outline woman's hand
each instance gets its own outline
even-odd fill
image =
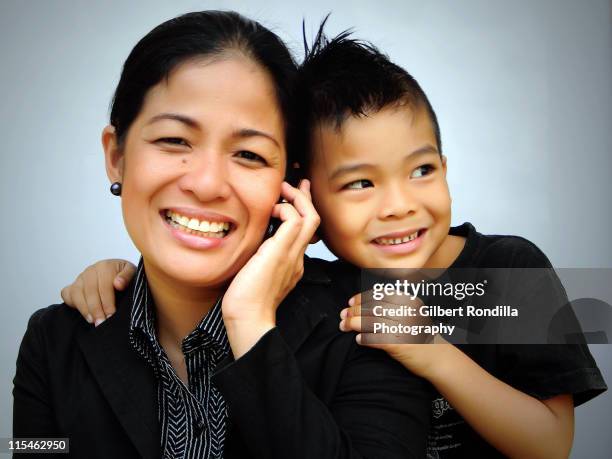
[[[126,288],[136,271],[136,267],[128,261],[120,259],[109,259],[96,262],[79,274],[73,283],[63,288],[60,295],[67,305],[77,309],[89,323],[93,323],[97,326],[116,312],[114,289],[121,291]]]
[[[238,358],[249,350],[264,334],[275,326],[277,306],[295,286],[303,274],[304,267],[303,262],[304,253],[320,221],[319,217],[311,202],[309,181],[304,179],[296,189],[284,181],[281,188],[281,195],[287,202],[276,204],[273,209],[272,216],[283,221],[273,236],[265,240],[252,257],[242,268],[234,278],[224,296],[222,305],[223,317],[234,357]]]
[[[365,346],[383,350],[415,374],[431,381],[437,371],[441,371],[452,363],[453,354],[460,351],[438,334],[431,336],[399,334],[373,333],[374,322],[396,325],[400,324],[405,326],[420,325],[429,325],[431,321],[428,317],[417,315],[408,317],[386,316],[373,315],[372,310],[373,304],[367,303],[362,305],[362,294],[358,294],[349,299],[349,307],[342,310],[340,314],[341,321],[339,326],[342,331],[354,331],[359,333],[356,338],[358,343]],[[380,305],[386,308],[396,308],[401,305],[412,306],[416,312],[422,304],[420,299],[411,300],[404,296],[400,297],[386,296],[384,301],[375,301],[375,305]],[[365,295],[367,299],[373,295]]]

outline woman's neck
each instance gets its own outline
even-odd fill
[[[148,283],[155,305],[157,333],[161,345],[165,348],[169,345],[180,347],[183,339],[194,330],[203,317],[212,309],[224,289],[224,286],[214,287],[197,287],[181,284],[153,267],[149,267],[145,260],[145,269]]]

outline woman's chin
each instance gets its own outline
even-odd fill
[[[222,259],[218,257],[195,257],[188,254],[177,254],[173,256],[157,253],[156,256],[148,260],[145,255],[145,268],[150,281],[155,282],[155,278],[169,282],[176,286],[204,288],[214,288],[222,286],[228,283],[235,275],[238,270],[235,263],[228,263],[228,258]]]

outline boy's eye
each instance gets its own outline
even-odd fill
[[[360,179],[362,180],[358,180],[351,182],[343,187],[343,189],[362,189],[370,187],[373,187],[372,181],[364,179]]]
[[[237,151],[236,156],[242,159],[244,159],[250,162],[255,162],[260,163],[264,165],[268,164],[266,160],[261,156],[251,151],[246,150],[242,150],[238,152]]]
[[[418,167],[412,172],[411,177],[412,178],[417,178],[425,176],[430,174],[434,169],[435,168],[431,165],[427,164],[428,165],[423,165]]]
[[[157,143],[161,143],[179,146],[189,146],[189,145],[185,139],[178,137],[164,137],[166,138],[161,138],[156,140],[155,142]]]

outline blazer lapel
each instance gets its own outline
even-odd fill
[[[134,281],[118,301],[118,306],[115,315],[96,328],[89,329],[79,337],[79,344],[95,378],[123,428],[142,456],[148,458],[160,458],[160,430],[157,409],[158,411],[157,383],[152,369],[148,363],[134,351],[129,341],[129,329]]]

